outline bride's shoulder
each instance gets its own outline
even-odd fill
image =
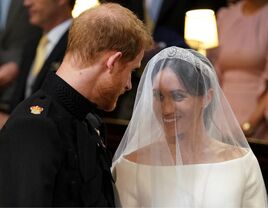
[[[243,148],[241,147],[228,144],[215,140],[213,140],[213,148],[216,153],[217,153],[220,158],[224,158],[226,160],[230,160],[242,157],[248,153],[249,151],[249,149]]]
[[[152,160],[152,155],[161,152],[161,146],[162,146],[161,142],[155,142],[157,143],[153,143],[140,148],[134,151],[129,154],[124,156],[126,159],[132,162],[144,164],[149,164],[151,165],[152,163],[151,158]]]

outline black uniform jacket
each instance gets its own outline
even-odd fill
[[[103,142],[103,126],[99,118],[94,115],[94,110],[95,106],[55,74],[51,72],[48,76],[41,89],[17,106],[10,118],[0,133],[0,206],[77,206],[100,207],[114,206],[113,192],[112,187],[112,179],[110,171],[110,161],[107,155],[105,144]]]

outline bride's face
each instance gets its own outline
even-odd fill
[[[176,135],[183,138],[186,137],[190,137],[194,135],[196,129],[202,121],[202,96],[194,96],[188,93],[181,81],[171,69],[167,68],[163,70],[160,70],[153,80],[154,109],[159,120],[162,121],[167,138],[175,141]]]

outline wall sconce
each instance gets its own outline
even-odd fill
[[[96,6],[100,4],[98,0],[76,0],[74,7],[73,11],[72,9],[72,14],[73,18],[77,17],[78,16],[84,11],[92,7]]]
[[[215,15],[213,10],[207,9],[198,9],[196,10],[191,10],[187,12],[186,11],[185,24],[185,32],[184,37],[186,42],[191,48],[195,49],[199,52],[204,55],[206,55],[206,49],[212,48],[218,46],[218,37],[216,21]]]

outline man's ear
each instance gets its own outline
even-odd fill
[[[114,67],[115,63],[119,61],[122,56],[122,52],[117,52],[113,53],[109,56],[107,60],[106,65],[109,70],[112,70]]]

